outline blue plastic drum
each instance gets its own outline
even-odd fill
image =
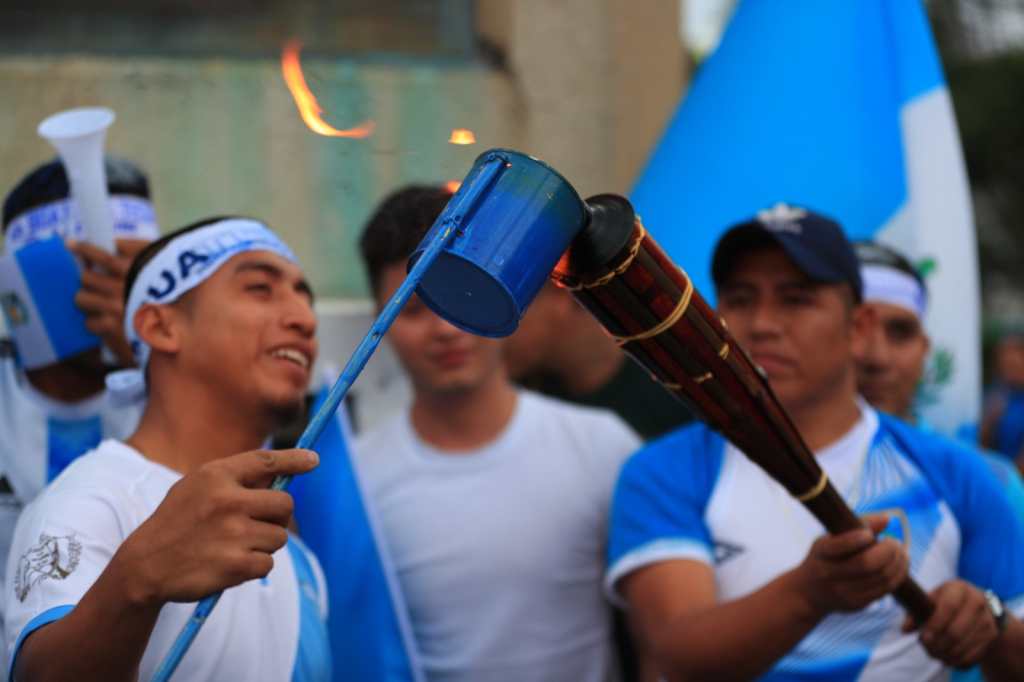
[[[516,151],[497,149],[481,154],[453,198],[410,258],[410,268],[440,232],[451,229],[456,233],[421,280],[417,293],[427,306],[453,324],[474,334],[492,337],[506,336],[515,331],[522,316],[573,239],[587,223],[587,211],[576,191],[559,173],[541,161]]]

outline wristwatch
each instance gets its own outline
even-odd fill
[[[996,623],[997,629],[1001,634],[1005,629],[1007,624],[1007,613],[1003,602],[995,593],[990,590],[985,590],[984,595],[990,611]]]

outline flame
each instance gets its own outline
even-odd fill
[[[475,134],[469,129],[456,128],[452,130],[450,137],[448,142],[452,144],[465,145],[475,144],[476,142]]]
[[[454,194],[457,192],[461,185],[461,182],[456,180],[450,180],[445,183],[444,187],[449,193]]]
[[[346,129],[336,129],[322,119],[323,111],[307,84],[302,71],[299,58],[301,44],[297,41],[290,41],[283,47],[281,65],[283,77],[299,111],[301,118],[310,130],[324,136],[360,139],[365,138],[372,134],[375,124],[370,119],[355,127]]]

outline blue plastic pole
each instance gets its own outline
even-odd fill
[[[356,379],[378,346],[382,338],[439,254],[460,230],[465,231],[468,226],[461,225],[470,210],[490,187],[506,162],[505,157],[495,154],[479,177],[460,198],[453,211],[447,211],[446,228],[441,230],[416,262],[400,287],[396,290],[354,352],[320,408],[311,420],[297,442],[296,447],[308,449],[314,445]],[[153,677],[153,682],[168,682],[224,592],[218,592],[199,601],[190,618],[184,626]],[[280,490],[286,488],[292,476],[278,476],[271,485],[271,489]]]

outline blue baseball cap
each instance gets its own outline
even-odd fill
[[[853,291],[856,302],[861,302],[863,289],[858,258],[839,224],[833,219],[808,209],[780,203],[771,208],[761,211],[754,217],[729,228],[718,241],[712,259],[712,278],[716,286],[720,286],[731,273],[739,256],[752,250],[774,246],[780,247],[801,271],[813,281],[825,283],[848,283]]]

